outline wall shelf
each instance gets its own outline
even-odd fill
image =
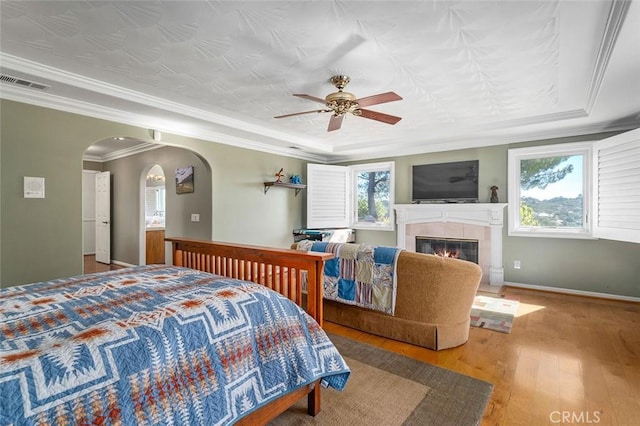
[[[297,196],[300,191],[305,188],[306,188],[306,185],[302,184],[298,184],[279,182],[274,182],[264,182],[264,193],[266,194],[268,191],[272,186],[279,187],[287,188],[291,189],[295,189],[295,196]]]

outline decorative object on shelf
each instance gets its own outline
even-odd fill
[[[290,183],[295,184],[301,184],[301,177],[298,175],[292,175],[290,178]]]
[[[282,183],[282,177],[284,176],[283,169],[282,167],[280,170],[280,171],[275,174],[276,178],[277,178],[275,182],[278,183]]]
[[[499,202],[498,193],[498,189],[500,188],[494,185],[490,187],[491,193],[490,199],[490,203],[497,203]]]
[[[186,166],[188,167],[177,168],[175,172],[176,186],[176,194],[193,193],[194,191],[194,166]]]

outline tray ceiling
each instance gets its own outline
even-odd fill
[[[640,7],[637,2],[605,1],[332,1],[241,1],[15,2],[1,1],[0,68],[4,76],[37,84],[33,86],[2,79],[1,97],[228,144],[326,162],[446,150],[640,127]],[[291,96],[299,92],[322,98],[335,89],[328,80],[335,73],[352,77],[346,90],[362,97],[393,90],[404,99],[369,108],[403,118],[396,126],[348,115],[339,131],[327,132],[329,113],[274,119],[276,115],[318,109],[319,104]]]

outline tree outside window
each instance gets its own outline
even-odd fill
[[[375,223],[388,224],[390,219],[389,191],[390,171],[374,171],[372,172],[362,172],[357,175],[357,221]]]
[[[580,228],[584,227],[583,188],[582,168],[583,160],[583,155],[574,155],[570,156],[558,156],[520,160],[520,223],[525,226],[558,228],[562,227],[575,228]]]
[[[354,185],[354,226],[360,228],[372,228],[379,229],[384,228],[393,229],[393,205],[394,201],[393,192],[393,163],[375,163],[352,166],[352,173]]]

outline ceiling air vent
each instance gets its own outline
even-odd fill
[[[40,90],[46,90],[50,88],[50,86],[44,84],[31,81],[11,76],[2,74],[0,76],[0,82],[12,84],[35,89]]]

